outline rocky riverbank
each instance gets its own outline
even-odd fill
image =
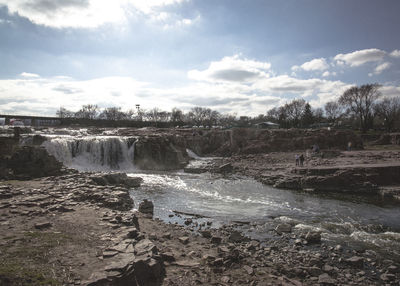
[[[48,177],[27,181],[3,181],[0,186],[0,249],[2,259],[0,263],[0,281],[2,285],[297,285],[398,285],[400,261],[395,259],[382,256],[370,249],[352,249],[345,245],[332,245],[317,232],[296,227],[296,222],[276,220],[269,228],[270,238],[262,241],[251,240],[238,231],[235,223],[213,229],[211,223],[198,223],[195,216],[170,213],[184,217],[185,225],[166,224],[151,217],[151,205],[139,208],[146,213],[132,212],[133,202],[128,193],[128,186],[140,185],[141,179],[127,179],[124,175],[104,176],[100,174],[73,173],[68,175]],[[258,225],[248,224],[250,229]]]
[[[0,184],[0,285],[311,285],[398,285],[400,281],[400,258],[369,247],[354,247],[345,243],[338,244],[328,240],[315,229],[302,228],[298,221],[277,219],[262,228],[268,235],[261,241],[246,237],[240,232],[245,224],[249,233],[260,226],[254,222],[237,222],[214,229],[211,221],[198,220],[196,215],[171,212],[170,216],[180,216],[183,225],[167,224],[151,216],[152,205],[148,202],[138,207],[142,212],[133,211],[134,203],[128,190],[140,186],[142,180],[121,174],[81,173],[64,168],[41,148],[32,146],[18,147],[17,140],[7,138],[0,142],[1,154],[7,160]],[[312,192],[357,192],[362,195],[379,193],[391,200],[399,198],[399,169],[400,151],[395,149],[363,150],[344,151],[345,143],[350,139],[359,150],[364,146],[357,136],[349,132],[303,131],[276,132],[265,130],[237,130],[229,131],[212,131],[202,134],[188,130],[175,131],[170,134],[157,133],[153,130],[118,130],[118,135],[141,136],[138,146],[139,160],[145,169],[162,162],[170,168],[181,167],[187,158],[186,148],[191,148],[201,154],[230,155],[216,160],[200,160],[202,164],[186,166],[186,172],[212,171],[224,174],[235,173],[255,178],[263,183],[279,187]],[[299,150],[305,150],[314,142],[320,143],[321,153],[307,157],[303,167],[295,166],[294,159]],[[298,136],[296,140],[291,139],[294,135]],[[14,144],[7,144],[10,139]]]
[[[400,202],[400,150],[394,148],[387,150],[357,150],[353,151],[331,150],[323,150],[319,153],[307,156],[303,166],[295,166],[295,156],[302,153],[301,151],[281,152],[273,152],[261,154],[237,155],[206,162],[185,168],[185,171],[196,173],[209,171],[214,172],[232,172],[252,177],[265,184],[280,188],[310,192],[329,193],[349,193],[363,195],[379,195],[387,199]]]

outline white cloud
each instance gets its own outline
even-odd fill
[[[36,78],[41,77],[37,74],[25,72],[23,72],[19,75],[22,77],[27,78]]]
[[[381,92],[383,96],[390,97],[400,97],[400,86],[396,86],[388,85],[386,86],[382,86],[380,89]]]
[[[12,22],[10,20],[0,19],[0,25],[3,24],[12,24]]]
[[[172,88],[160,86],[156,88],[149,83],[143,82],[127,77],[113,77],[97,78],[90,80],[78,80],[68,77],[60,76],[48,78],[27,72],[21,73],[16,79],[0,80],[0,113],[54,115],[57,109],[62,106],[74,111],[78,110],[83,104],[96,104],[101,107],[120,106],[125,110],[134,108],[135,104],[140,104],[143,109],[150,109],[156,107],[169,111],[175,106],[187,111],[194,106],[202,106],[211,108],[220,112],[254,116],[265,112],[272,107],[279,106],[295,98],[302,97],[311,103],[313,107],[322,107],[326,102],[336,100],[348,88],[354,84],[324,79],[324,77],[335,76],[336,72],[324,71],[321,78],[303,79],[283,74],[277,75],[271,72],[271,63],[247,59],[239,55],[225,57],[218,61],[211,62],[204,70],[192,70],[187,73],[190,80],[186,82],[182,81],[179,87]],[[400,87],[382,87],[386,94],[399,95]],[[381,72],[390,66],[388,62],[376,67],[376,72]]]
[[[164,110],[171,110],[174,106],[186,111],[195,106],[205,106],[226,113],[236,113],[240,115],[258,115],[275,106],[280,106],[292,98],[300,96],[311,99],[320,104],[340,95],[347,84],[338,81],[334,82],[320,79],[301,80],[285,75],[271,77],[257,77],[251,83],[225,80],[190,82],[178,88],[155,88],[144,82],[140,82],[128,77],[110,77],[87,80],[75,80],[68,77],[54,77],[50,78],[38,77],[25,77],[9,80],[0,80],[0,113],[43,115],[54,116],[57,109],[61,106],[76,112],[83,104],[96,104],[102,107],[119,106],[126,110],[134,108],[136,104],[140,104],[142,108],[147,109],[158,107]],[[253,65],[265,68],[269,66],[253,61]]]
[[[291,67],[291,70],[294,71],[294,72],[299,70],[300,68],[300,66],[296,65],[295,65]]]
[[[321,71],[325,70],[329,68],[329,66],[324,58],[317,58],[319,59],[314,59],[308,62],[303,63],[301,66],[302,69],[306,71],[317,71],[315,70]]]
[[[195,80],[215,82],[250,82],[254,81],[259,78],[268,77],[271,66],[271,64],[267,62],[262,62],[246,59],[242,59],[240,55],[236,55],[232,57],[224,57],[222,60],[218,61],[211,62],[209,66],[206,70],[202,71],[196,70],[192,70],[188,72],[188,77]]]
[[[396,58],[400,58],[400,50],[393,50],[390,54],[390,56]]]
[[[33,23],[46,26],[58,28],[64,28],[68,27],[75,28],[94,28],[107,23],[123,23],[127,18],[133,14],[139,14],[155,20],[158,16],[161,20],[167,13],[163,10],[167,6],[181,3],[188,0],[137,0],[133,1],[127,0],[115,0],[111,1],[97,0],[65,0],[61,1],[49,0],[0,0],[0,6],[6,6],[11,14],[17,14],[28,19]]]
[[[377,75],[381,73],[385,70],[391,67],[391,63],[387,62],[383,62],[385,63],[380,64],[375,68],[374,73],[375,74]]]
[[[302,97],[308,99],[312,99],[313,107],[320,107],[327,102],[332,100],[336,100],[350,85],[340,81],[332,81],[315,78],[309,79],[300,79],[288,76],[289,75],[281,75],[279,76],[273,77],[266,79],[257,81],[252,87],[257,90],[280,96],[285,98],[288,94],[292,94],[291,99],[293,96],[298,97]]]
[[[382,50],[378,49],[363,49],[365,50],[361,50],[350,53],[344,54],[339,54],[334,57],[334,59],[338,65],[342,65],[346,64],[352,67],[357,67],[369,62],[377,62],[382,60],[386,54],[386,52]]]
[[[328,77],[332,74],[328,71],[325,71],[322,75],[324,77]]]

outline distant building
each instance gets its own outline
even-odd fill
[[[25,126],[24,122],[20,119],[18,119],[12,118],[14,119],[10,119],[9,124],[9,125],[14,126]]]
[[[263,122],[255,124],[256,128],[265,129],[278,129],[280,127],[279,124],[273,123],[274,122],[270,122],[266,121],[268,122]]]

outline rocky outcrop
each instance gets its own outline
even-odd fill
[[[333,130],[321,129],[317,130],[305,129],[280,129],[276,130],[245,128],[235,128],[227,130],[216,130],[188,133],[182,134],[175,139],[171,139],[176,145],[191,149],[197,154],[204,156],[205,155],[228,156],[234,154],[254,154],[274,152],[280,152],[310,149],[314,144],[318,145],[320,149],[329,149],[346,150],[348,143],[351,142],[353,149],[362,149],[363,145],[361,137],[357,135],[352,131],[344,130]]]
[[[156,137],[147,137],[141,138],[136,142],[135,149],[135,165],[141,169],[152,170],[171,170],[183,168],[183,167],[188,161],[188,157],[184,148],[180,148],[175,145],[167,138],[155,136]]]
[[[7,168],[11,170],[14,178],[26,179],[33,178],[42,177],[61,174],[62,164],[56,160],[54,156],[49,155],[45,149],[40,147],[26,146],[22,146],[15,149],[13,153],[7,161]]]
[[[366,165],[336,166],[325,166],[293,169],[291,173],[282,173],[278,176],[276,174],[272,176],[266,172],[260,176],[260,181],[266,184],[273,185],[278,188],[292,189],[297,190],[303,189],[303,190],[323,192],[357,192],[375,194],[379,193],[380,187],[400,184],[400,164],[364,164]]]
[[[146,214],[154,215],[153,214],[154,210],[154,206],[152,202],[145,199],[144,201],[139,204],[139,212]]]
[[[104,270],[93,273],[90,279],[84,285],[93,286],[109,285],[130,286],[160,285],[164,271],[164,267],[162,263],[161,256],[159,256],[157,247],[148,239],[144,239],[137,242],[133,239],[126,239],[115,246],[108,249],[103,253],[103,257],[107,257],[107,255],[112,255],[112,261]]]
[[[378,139],[370,143],[373,145],[400,145],[400,133],[385,133],[387,134],[382,134]]]
[[[102,186],[109,185],[113,185],[129,187],[139,187],[143,181],[143,179],[139,177],[130,177],[125,173],[109,173],[107,174],[96,174],[91,177],[92,181],[97,184]]]

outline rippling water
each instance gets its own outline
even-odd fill
[[[216,222],[242,221],[255,222],[257,226],[252,230],[252,235],[262,239],[271,227],[271,222],[284,221],[295,225],[294,230],[312,229],[322,231],[324,240],[340,243],[354,242],[362,244],[364,248],[386,248],[394,254],[400,254],[400,206],[377,204],[377,198],[346,197],[324,197],[317,195],[282,190],[266,186],[250,178],[238,177],[225,178],[221,176],[209,174],[163,173],[134,173],[144,178],[143,186],[131,191],[136,203],[146,198],[152,200],[155,206],[155,216],[167,221],[174,221],[168,216],[175,210],[181,212],[193,213],[209,217]]]

